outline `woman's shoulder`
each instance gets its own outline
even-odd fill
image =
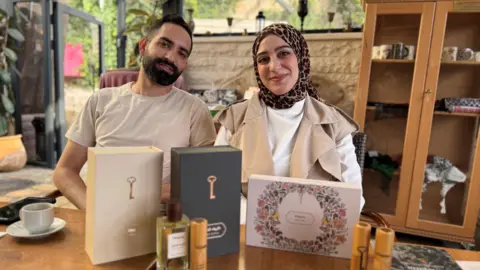
[[[316,112],[321,115],[322,115],[327,118],[326,120],[333,122],[331,123],[341,121],[346,119],[347,120],[355,122],[350,115],[349,115],[343,110],[339,107],[330,103],[327,101],[323,99],[318,99],[311,98],[313,107]]]
[[[317,100],[312,98],[312,104],[316,114],[322,117],[322,122],[330,124],[334,127],[338,136],[342,138],[346,135],[357,132],[359,130],[359,126],[353,118],[340,108],[322,99]]]
[[[249,99],[243,99],[229,105],[225,108],[218,112],[215,116],[213,120],[215,124],[219,124],[223,126],[228,130],[233,133],[237,128],[243,121],[249,104]]]

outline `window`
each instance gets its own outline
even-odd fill
[[[195,24],[194,34],[217,33],[227,33],[231,31],[235,33],[242,33],[245,29],[249,32],[255,32],[256,16],[261,10],[266,18],[265,25],[278,22],[282,22],[289,23],[300,30],[300,18],[297,14],[298,4],[298,0],[184,0],[184,17],[188,22],[190,18],[190,14],[188,9],[193,9],[192,17]],[[360,27],[363,23],[364,15],[361,5],[360,0],[310,0],[308,3],[308,14],[305,18],[304,25],[304,30],[315,30],[337,28],[345,28],[346,23],[351,21],[353,27]],[[227,23],[227,17],[233,17],[233,21],[231,30]],[[328,21],[328,12],[332,12],[335,14],[331,23]]]

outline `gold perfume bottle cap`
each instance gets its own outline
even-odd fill
[[[386,256],[391,256],[392,254],[395,236],[395,232],[392,229],[388,228],[377,228],[376,232],[375,249],[375,253],[377,253]]]
[[[365,222],[359,222],[355,224],[353,236],[352,252],[355,254],[361,253],[360,252],[358,248],[361,247],[368,249],[370,243],[371,229],[371,225]]]
[[[191,220],[190,224],[191,244],[192,244],[197,248],[199,248],[207,245],[207,227],[208,223],[206,219],[202,218],[195,218]]]
[[[190,221],[190,270],[207,270],[207,238],[208,230],[207,232],[208,223],[206,219],[202,218],[195,218]]]
[[[350,261],[350,270],[356,270],[367,269],[368,263],[368,256],[370,243],[371,229],[371,225],[365,222],[359,222],[355,224],[353,236],[352,251],[352,257]]]

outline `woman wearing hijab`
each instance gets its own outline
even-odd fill
[[[308,46],[302,34],[290,25],[282,24],[276,24],[266,27],[257,37],[252,47],[255,74],[260,91],[250,99],[232,105],[217,114],[214,121],[221,125],[215,145],[229,145],[242,150],[242,191],[245,195],[248,178],[251,174],[259,174],[346,182],[361,185],[362,179],[361,170],[358,164],[352,139],[352,133],[358,131],[358,125],[347,115],[339,109],[318,98],[317,91],[312,85],[309,79],[310,63]],[[362,196],[361,209],[365,201]]]

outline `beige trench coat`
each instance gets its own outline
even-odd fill
[[[336,181],[342,181],[340,158],[336,150],[336,143],[347,135],[358,131],[358,126],[347,114],[335,107],[307,96],[304,107],[304,115],[299,127],[290,162],[290,177]],[[242,183],[247,184],[250,174],[258,174],[273,175],[273,161],[268,139],[266,111],[258,96],[254,95],[250,100],[234,104],[218,113],[215,117],[214,122],[223,126],[232,133],[229,143],[234,147],[242,150]]]

